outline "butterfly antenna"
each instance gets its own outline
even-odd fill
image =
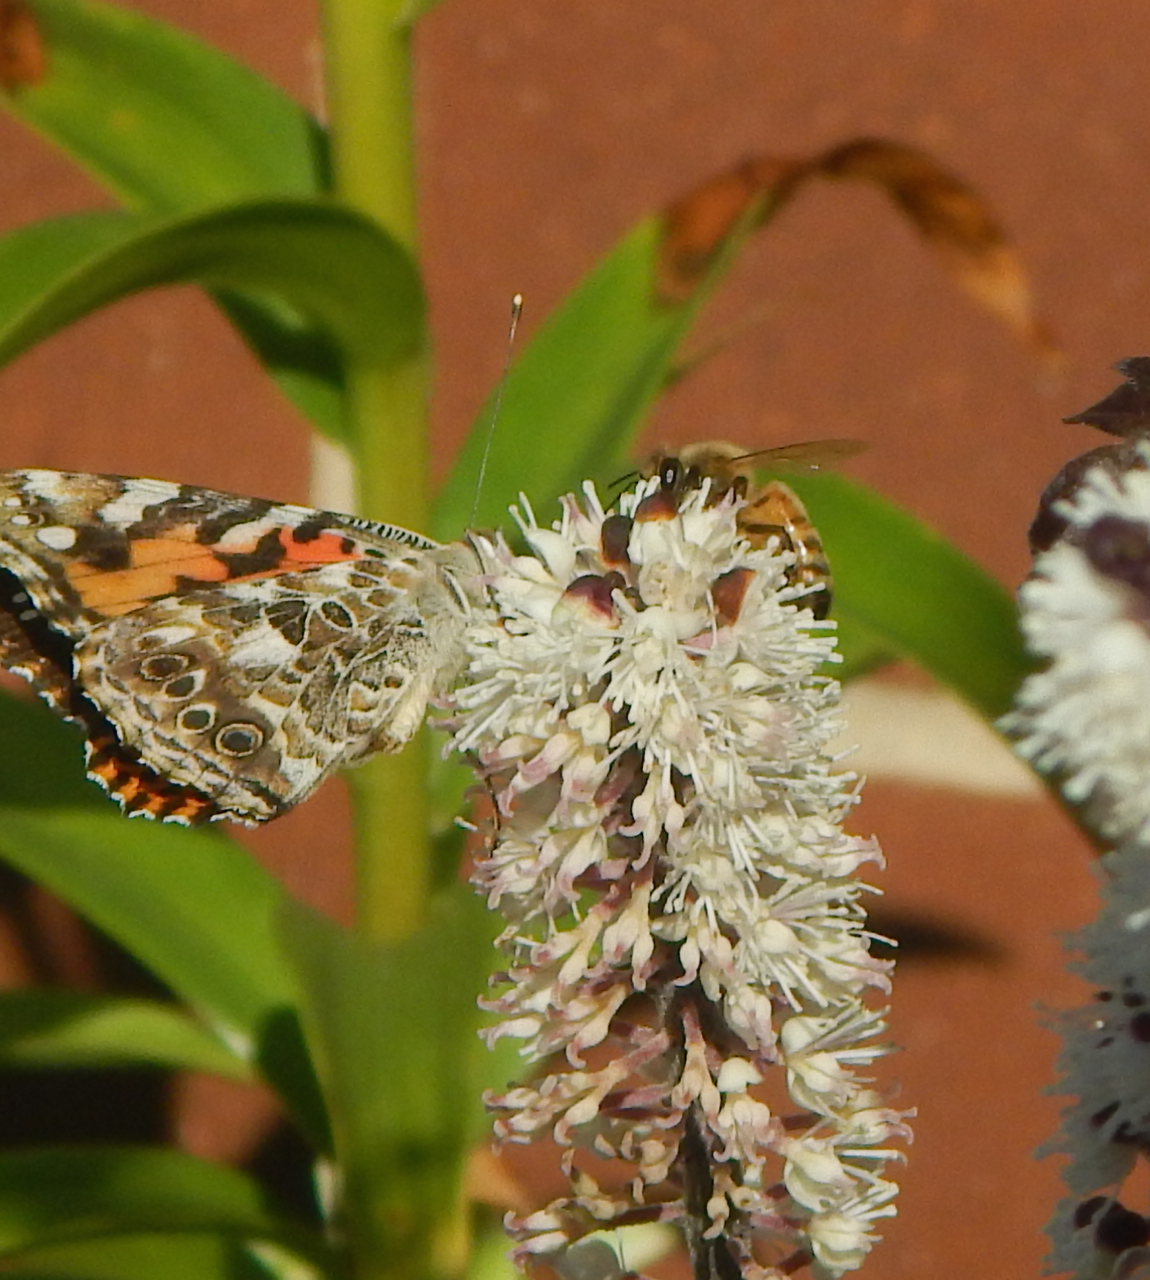
[[[514,342],[523,307],[523,295],[518,293],[513,296],[511,303],[511,313],[504,364],[497,386],[490,420],[485,441],[476,483],[472,509],[470,514],[469,525],[474,527],[495,429],[508,376]]]

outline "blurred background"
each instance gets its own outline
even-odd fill
[[[503,364],[510,295],[524,292],[526,335],[636,220],[750,154],[805,155],[862,134],[925,148],[988,199],[1015,242],[1067,361],[1060,377],[959,292],[880,193],[858,185],[811,184],[754,244],[703,322],[700,340],[739,334],[667,396],[649,427],[652,447],[722,436],[755,448],[826,436],[857,437],[871,446],[845,468],[926,519],[1012,588],[1027,571],[1025,531],[1042,487],[1064,460],[1099,442],[1087,428],[1059,423],[1112,388],[1114,360],[1145,352],[1150,280],[1150,94],[1144,74],[1150,11],[1115,0],[1009,5],[939,0],[730,0],[706,7],[683,0],[444,1],[419,26],[417,83],[424,255],[435,339],[434,434],[441,473]],[[892,1038],[905,1050],[883,1064],[883,1082],[919,1114],[896,1220],[868,1265],[873,1280],[1035,1275],[1045,1249],[1041,1229],[1058,1195],[1057,1163],[1032,1154],[1055,1127],[1059,1101],[1046,1095],[1057,1045],[1043,1017],[1082,995],[1063,967],[1062,938],[1093,912],[1091,854],[1054,805],[964,713],[910,669],[892,669],[852,694],[868,789],[854,828],[879,834],[888,859],[880,908],[907,945],[892,1012]],[[80,323],[0,372],[0,467],[43,466],[160,476],[293,501],[309,499],[310,434],[203,296],[185,288],[142,295]],[[322,114],[317,8],[303,0],[236,0],[224,5],[135,0],[136,5],[226,48]],[[338,783],[249,843],[301,895],[340,916],[348,914],[347,820]],[[62,157],[0,116],[0,229],[109,202]],[[197,1079],[174,1085],[176,1131],[193,1151],[225,1158],[247,1158],[271,1132],[270,1106],[256,1093]],[[92,984],[98,966],[64,913],[37,897],[31,909],[55,953],[36,960],[11,928],[0,941],[4,981],[49,975]]]

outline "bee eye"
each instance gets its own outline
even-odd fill
[[[682,465],[676,457],[668,457],[661,460],[659,466],[659,476],[661,485],[664,490],[674,491],[679,487],[683,473]]]

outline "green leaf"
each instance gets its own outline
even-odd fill
[[[244,1060],[257,1060],[258,1028],[278,1008],[293,1003],[294,991],[269,928],[284,893],[242,848],[214,832],[191,832],[142,820],[126,820],[109,802],[95,812],[23,808],[7,800],[0,807],[0,846],[6,859],[65,898],[136,955],[176,991],[210,1016]]]
[[[275,1241],[312,1259],[327,1260],[327,1251],[317,1233],[290,1223],[276,1214],[255,1182],[242,1172],[205,1162],[177,1151],[138,1147],[56,1147],[0,1154],[0,1256],[10,1256],[51,1242],[120,1235],[131,1232],[208,1231]]]
[[[835,579],[834,617],[859,625],[869,642],[916,663],[961,695],[991,720],[1009,709],[1015,689],[1030,667],[1017,625],[1014,601],[1007,591],[961,551],[907,511],[864,486],[834,473],[787,477],[787,482],[799,493],[823,539]]]
[[[505,522],[507,505],[523,490],[531,501],[544,504],[588,478],[614,479],[629,469],[628,450],[645,413],[664,386],[679,346],[708,292],[702,287],[685,302],[661,302],[654,291],[661,221],[651,216],[640,222],[546,321],[510,371],[502,397],[475,520],[470,515],[493,408],[489,402],[476,421],[435,506],[434,537],[456,539],[467,525],[498,526]],[[724,257],[711,275],[714,282],[727,263]]]
[[[182,214],[231,201],[272,196],[313,196],[328,191],[327,135],[299,105],[268,81],[211,46],[132,9],[80,0],[37,0],[31,9],[47,43],[48,73],[39,83],[0,98],[14,115],[60,147],[128,205],[153,214]],[[324,431],[338,436],[342,421],[343,375],[338,355],[327,335],[275,300],[223,290],[215,298],[291,400]]]
[[[127,7],[84,0],[30,0],[29,8],[46,44],[47,73],[39,82],[0,97],[11,113],[58,145],[128,204],[147,211],[177,213],[238,200],[275,195],[310,196],[326,188],[327,160],[323,132],[296,102],[261,76],[216,49],[175,28]]]
[[[295,1008],[296,992],[276,939],[274,923],[286,895],[278,883],[238,846],[217,832],[194,832],[121,816],[110,803],[89,807],[34,808],[15,801],[25,770],[18,765],[5,779],[0,814],[0,855],[64,899],[130,951],[203,1015],[238,1057],[257,1066],[284,1098],[310,1139],[322,1149],[326,1144],[326,1123],[300,1033]],[[16,753],[6,733],[0,735],[8,755]]]
[[[40,339],[101,306],[149,286],[190,282],[273,295],[296,315],[298,326],[307,332],[316,327],[333,336],[344,358],[371,367],[386,367],[413,354],[422,337],[422,299],[418,278],[408,253],[387,234],[361,215],[334,205],[308,201],[270,200],[230,206],[178,219],[163,220],[135,215],[82,215],[28,226],[0,240],[0,362],[8,361]]]
[[[482,1123],[476,1076],[487,1067],[476,1031],[479,1016],[475,1002],[491,967],[493,922],[477,898],[457,884],[436,899],[429,922],[418,934],[392,947],[375,946],[296,902],[287,903],[281,917],[286,949],[296,967],[301,991],[301,1019],[329,1108],[351,1235],[365,1255],[395,1259],[395,1274],[422,1274],[419,1259],[408,1251],[427,1247],[431,1233],[453,1213],[464,1146]]]
[[[165,1234],[103,1235],[87,1240],[55,1244],[21,1251],[16,1266],[3,1272],[6,1280],[142,1280],[271,1280],[272,1273],[253,1256],[251,1245],[230,1235],[219,1233],[178,1232]],[[320,1274],[298,1260],[299,1280]]]
[[[233,290],[215,290],[212,296],[285,395],[317,430],[335,439],[342,439],[345,434],[345,412],[346,379],[340,352],[332,337],[320,327],[288,306],[271,297],[256,298]]]
[[[252,1080],[252,1072],[215,1037],[177,1008],[152,1000],[93,995],[73,991],[36,989],[0,992],[0,1067],[108,1067],[147,1064],[174,1069],[199,1070],[239,1080]]]
[[[93,811],[107,811],[108,802],[96,785],[86,780],[82,766],[83,736],[78,728],[66,723],[42,704],[0,694],[0,803],[11,802],[29,807],[50,806],[73,806]]]

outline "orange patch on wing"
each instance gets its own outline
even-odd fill
[[[85,607],[108,617],[121,616],[136,610],[151,601],[178,592],[181,579],[204,583],[256,581],[315,566],[361,558],[364,554],[359,544],[342,534],[330,530],[308,541],[297,541],[291,528],[277,531],[283,553],[275,567],[248,574],[235,574],[223,558],[255,553],[260,543],[255,538],[243,543],[206,546],[195,541],[195,525],[172,528],[161,538],[136,540],[129,545],[130,565],[124,569],[107,570],[78,561],[68,566],[68,577]]]
[[[144,785],[139,776],[134,775],[126,777],[114,774],[112,778],[116,783],[116,793],[121,801],[126,804],[131,804],[140,792],[144,789]]]
[[[190,789],[171,784],[153,774],[142,765],[122,758],[112,757],[100,760],[90,760],[87,771],[89,776],[102,782],[109,794],[115,797],[127,812],[148,814],[159,819],[197,825],[210,818],[218,810],[213,802]]]
[[[363,553],[359,545],[345,535],[331,531],[327,531],[307,541],[296,541],[294,530],[284,528],[280,532],[280,540],[284,550],[285,559],[293,567],[301,565],[334,563],[363,557]]]
[[[151,813],[166,820],[178,822],[193,826],[198,825],[211,817],[217,811],[214,802],[189,795],[177,807],[173,807],[157,796],[156,802],[148,807]]]
[[[104,570],[78,561],[68,566],[68,577],[85,607],[107,616],[120,616],[133,611],[150,601],[176,592],[181,577],[208,583],[225,581],[228,577],[227,567],[209,548],[179,536],[180,531],[173,531],[173,535],[158,539],[143,539],[130,544],[130,567],[117,570]]]

